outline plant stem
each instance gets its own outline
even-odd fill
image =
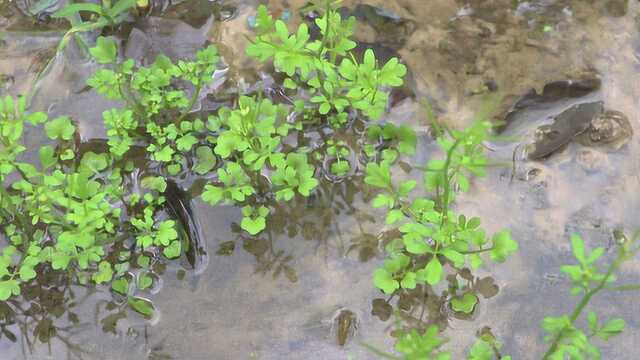
[[[448,151],[443,170],[443,189],[444,187],[443,195],[441,203],[442,211],[442,218],[441,225],[444,225],[448,218],[449,200],[451,186],[448,172],[452,161],[453,153],[461,141],[461,139],[457,139]]]
[[[178,121],[175,122],[178,126],[182,120],[190,113],[197,100],[199,97],[201,91],[202,85],[201,81],[199,80],[198,79],[198,83],[195,89],[189,104],[187,108],[181,115],[177,120]]]
[[[461,254],[465,255],[482,253],[490,251],[494,249],[494,247],[493,246],[488,248],[475,250],[467,251],[460,251]]]
[[[639,291],[640,289],[640,285],[636,284],[634,285],[624,285],[612,287],[606,287],[607,290],[618,291]]]
[[[585,293],[578,305],[573,311],[570,316],[570,324],[566,327],[558,332],[547,351],[543,356],[543,360],[546,359],[556,351],[559,344],[567,327],[573,326],[574,323],[588,304],[593,296],[605,288],[606,283],[607,283],[612,275],[618,268],[625,258],[625,251],[621,249],[616,259],[611,264],[602,280],[596,286]]]

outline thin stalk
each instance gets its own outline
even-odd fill
[[[176,124],[178,124],[190,113],[194,106],[198,98],[199,98],[202,87],[202,82],[199,80],[197,85],[195,89],[189,104],[187,108],[176,121]]]
[[[606,284],[625,258],[625,251],[621,249],[619,254],[615,261],[609,266],[605,275],[595,288],[591,289],[584,294],[578,305],[573,311],[570,316],[570,324],[567,326],[573,326],[574,323],[588,304],[593,296],[605,288]],[[567,327],[558,332],[546,353],[544,354],[543,359],[546,359],[556,351],[560,341],[562,340],[564,332]]]
[[[382,351],[366,343],[361,343],[359,344],[376,355],[381,357],[382,358],[386,359],[401,360],[402,358],[395,356],[392,355]]]
[[[640,289],[640,285],[636,285],[624,285],[612,287],[606,287],[607,290],[618,291],[639,291]]]
[[[488,248],[475,250],[467,251],[458,251],[462,254],[465,255],[482,253],[490,251],[494,249],[494,247],[493,246]]]
[[[448,216],[449,204],[449,200],[451,185],[449,179],[449,168],[451,164],[453,153],[462,140],[457,139],[456,140],[449,150],[447,152],[447,156],[446,158],[442,176],[443,176],[443,189],[444,187],[443,195],[441,203],[443,216],[442,217],[441,225],[444,225],[447,220]]]

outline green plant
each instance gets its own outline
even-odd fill
[[[491,138],[491,124],[481,121],[462,131],[437,126],[437,142],[444,156],[412,168],[423,171],[423,184],[413,180],[396,181],[394,172],[402,157],[416,153],[417,135],[410,127],[375,121],[385,112],[391,87],[402,85],[406,69],[395,57],[381,66],[370,48],[358,59],[353,52],[353,18],[343,19],[335,7],[338,2],[326,0],[315,22],[321,37],[312,40],[308,24],[301,24],[292,34],[282,20],[274,20],[263,5],[258,8],[255,39],[246,52],[263,63],[271,60],[293,102],[289,105],[274,103],[261,92],[238,97],[236,106],[204,114],[193,111],[220,61],[214,45],[199,51],[194,58],[175,61],[161,55],[149,66],[137,66],[131,58],[119,61],[116,41],[101,36],[88,51],[102,66],[87,83],[106,98],[123,101],[125,106],[102,113],[108,138],[103,149],[85,148],[79,142],[74,122],[66,116],[50,119],[43,113],[26,113],[25,99],[6,97],[0,103],[0,228],[8,243],[0,252],[0,302],[19,297],[40,273],[54,272],[82,284],[108,284],[121,305],[150,318],[155,310],[152,302],[144,297],[157,280],[156,264],[179,257],[186,251],[180,221],[164,212],[173,179],[206,175],[209,179],[200,196],[209,205],[232,204],[241,208],[240,228],[252,236],[244,236],[248,242],[269,226],[269,215],[282,209],[281,203],[309,197],[321,184],[319,165],[328,165],[330,175],[363,180],[375,193],[371,206],[386,210],[385,222],[400,235],[384,244],[387,257],[373,275],[374,285],[391,297],[380,302],[386,307],[395,296],[404,301],[419,292],[422,299],[437,297],[432,290],[446,279],[448,286],[441,299],[455,314],[472,315],[480,299],[475,288],[485,279],[475,278],[466,267],[477,268],[488,258],[501,263],[519,247],[506,229],[489,236],[481,227],[481,219],[454,212],[456,193],[470,191],[472,177],[484,176],[489,164],[482,143]],[[544,358],[599,358],[599,349],[590,341],[594,336],[605,340],[623,330],[625,321],[616,318],[600,324],[594,311],[587,314],[588,333],[578,328],[575,323],[594,295],[603,290],[638,290],[636,285],[614,287],[611,283],[620,265],[638,251],[625,237],[615,261],[603,272],[595,265],[605,251],[599,248],[586,256],[581,238],[572,237],[572,248],[579,265],[562,266],[574,283],[573,293],[584,295],[572,314],[545,318],[543,325],[550,347]],[[121,23],[136,1],[120,0],[114,4],[70,4],[54,16],[67,18],[73,25],[60,44],[60,51],[75,34]],[[450,353],[440,349],[446,342],[437,326],[423,321],[421,315],[417,326],[398,330],[395,348],[399,357],[372,350],[384,357],[394,359],[450,359]],[[501,345],[490,332],[483,331],[469,351],[469,360],[511,359],[500,354]],[[54,144],[40,147],[37,165],[22,160],[27,150],[23,143],[24,126],[38,127]],[[265,264],[296,278],[295,271],[287,264],[293,257],[272,250]],[[364,124],[365,135],[353,142],[341,140],[354,123]],[[304,134],[319,127],[319,139],[312,144]],[[80,12],[93,13],[89,21],[81,22]],[[366,159],[364,174],[354,159]],[[416,195],[422,187],[429,195]]]
[[[326,143],[327,146],[326,151],[330,161],[329,170],[331,174],[335,176],[340,177],[347,175],[352,169],[352,165],[347,157],[352,153],[344,141],[334,141],[333,139],[329,139]]]
[[[495,359],[500,360],[512,360],[511,356],[503,356],[500,350],[502,345],[494,336],[489,328],[483,328],[477,335],[478,339],[469,350],[468,360],[491,360]]]
[[[397,352],[401,354],[400,357],[383,352],[365,344],[368,349],[383,358],[401,360],[447,360],[451,359],[451,353],[439,349],[448,341],[440,336],[438,327],[434,325],[430,325],[422,334],[415,329],[402,333],[399,337],[394,347]]]
[[[176,64],[161,56],[150,68],[136,68],[131,59],[118,64],[114,40],[99,37],[95,48],[88,49],[98,62],[111,67],[98,70],[87,83],[109,98],[127,100],[127,108],[107,110],[103,114],[108,136],[108,152],[87,151],[76,141],[75,124],[67,117],[48,119],[45,113],[25,114],[25,101],[22,97],[16,101],[9,97],[3,99],[1,108],[2,146],[0,173],[3,184],[0,193],[2,227],[11,244],[2,250],[0,276],[0,300],[21,295],[21,287],[26,286],[35,278],[37,272],[56,271],[68,272],[72,278],[81,283],[111,283],[115,293],[125,293],[121,282],[129,277],[131,268],[149,269],[163,256],[168,259],[179,257],[183,251],[177,221],[162,218],[159,214],[165,203],[166,177],[149,175],[148,168],[138,187],[129,188],[130,181],[124,181],[135,171],[134,154],[142,143],[150,155],[147,167],[161,173],[175,174],[191,163],[198,173],[208,172],[215,164],[215,157],[207,144],[204,121],[185,118],[198,95],[199,90],[211,77],[218,59],[215,48],[211,47],[199,52],[194,61],[181,61]],[[18,160],[26,149],[21,143],[25,123],[40,127],[50,139],[57,142],[56,146],[45,145],[39,149],[39,167]],[[151,286],[146,276],[127,292],[129,307],[150,317],[151,307],[136,294]],[[192,84],[195,89],[190,99],[183,90],[176,87],[178,77]]]
[[[578,265],[563,265],[560,270],[569,275],[573,284],[571,291],[572,295],[582,294],[582,297],[571,314],[554,317],[545,317],[542,323],[542,327],[548,334],[544,340],[550,342],[549,350],[544,354],[543,359],[554,359],[561,360],[566,358],[577,359],[597,359],[601,357],[599,348],[592,342],[596,337],[605,341],[623,331],[625,326],[625,321],[620,318],[614,318],[601,323],[596,313],[592,311],[588,312],[586,319],[588,326],[588,331],[580,329],[576,323],[593,297],[604,290],[638,290],[640,287],[633,285],[614,286],[615,274],[624,262],[634,258],[639,249],[636,243],[622,234],[618,234],[618,251],[616,257],[604,270],[596,264],[604,254],[604,248],[598,247],[589,254],[586,253],[583,240],[577,235],[572,235],[571,244],[574,257],[578,260]]]
[[[310,105],[298,100],[296,108],[300,112],[310,111],[316,115],[310,115],[311,119],[326,118],[333,126],[342,126],[349,120],[348,109],[360,110],[364,116],[375,120],[381,116],[388,101],[388,87],[401,86],[407,68],[394,57],[380,68],[372,49],[366,51],[362,62],[358,62],[351,50],[357,46],[351,39],[355,18],[343,19],[331,1],[326,1],[325,7],[319,10],[324,12],[322,16],[315,20],[315,25],[319,27],[322,38],[311,41],[308,24],[301,24],[295,33],[290,33],[285,23],[281,20],[274,20],[265,6],[259,6],[256,21],[257,38],[247,48],[247,53],[263,62],[272,59],[276,70],[286,75],[283,85],[290,89],[305,88],[310,94]]]
[[[66,46],[71,37],[83,32],[87,32],[103,28],[107,26],[114,26],[120,24],[128,15],[128,10],[136,6],[136,0],[118,0],[114,3],[110,0],[102,0],[100,4],[90,3],[70,3],[60,10],[54,13],[51,17],[68,19],[72,27],[66,33],[58,46],[58,51],[62,51]],[[88,21],[83,21],[80,16],[81,13],[90,13],[92,18]],[[81,45],[86,48],[85,42],[81,39],[76,37]]]
[[[101,37],[90,51],[97,61],[112,68],[101,68],[86,82],[107,98],[126,101],[127,107],[123,109],[112,109],[102,113],[109,138],[108,143],[112,154],[118,158],[123,158],[136,140],[142,139],[149,144],[145,146],[153,160],[162,164],[171,176],[185,170],[187,164],[184,153],[190,153],[197,144],[199,149],[198,166],[201,173],[211,169],[215,162],[211,153],[206,148],[206,129],[204,121],[197,119],[187,120],[186,118],[200,95],[201,88],[209,82],[219,60],[216,48],[211,46],[198,52],[193,61],[182,60],[175,64],[165,56],[158,56],[151,66],[137,68],[131,58],[118,64],[116,46],[113,40]],[[176,86],[179,80],[193,84],[194,90],[189,98],[184,90]]]
[[[320,124],[345,125],[350,110],[360,110],[362,120],[379,116],[387,102],[389,86],[401,85],[406,68],[395,59],[391,60],[380,70],[372,51],[367,51],[363,64],[358,63],[349,51],[356,45],[348,38],[352,33],[353,19],[344,22],[333,6],[328,3],[323,17],[317,21],[322,31],[322,39],[311,41],[307,25],[301,25],[295,34],[290,34],[284,22],[272,19],[264,6],[259,6],[256,27],[258,34],[256,39],[247,49],[247,53],[264,62],[273,59],[276,70],[287,74],[283,84],[292,91],[310,91],[312,96],[298,98],[293,109],[301,115],[291,118],[289,107],[272,103],[261,95],[240,97],[237,109],[222,108],[217,115],[208,117],[207,127],[211,134],[207,138],[214,147],[214,153],[227,162],[218,172],[218,181],[206,186],[202,199],[213,205],[223,202],[243,204],[241,228],[254,235],[265,229],[270,208],[269,200],[290,201],[297,195],[308,197],[318,184],[316,165],[309,157],[308,152],[286,146],[281,140],[295,132],[301,135],[309,122]],[[351,167],[345,159],[347,148],[331,139],[326,139],[326,154],[336,158],[330,169],[337,175],[344,175]]]
[[[464,215],[455,214],[451,209],[454,196],[453,188],[457,185],[463,191],[469,190],[469,175],[483,176],[488,163],[483,153],[482,143],[488,136],[489,124],[480,122],[464,131],[449,131],[449,138],[438,138],[438,143],[446,156],[445,160],[431,159],[425,168],[424,183],[426,189],[434,192],[434,199],[419,197],[413,199],[409,197],[417,184],[415,180],[407,180],[397,185],[392,181],[390,160],[394,160],[395,156],[377,163],[367,164],[365,182],[369,185],[382,191],[373,199],[372,207],[381,208],[387,210],[386,221],[389,225],[400,223],[399,230],[403,236],[392,241],[385,246],[389,256],[383,266],[375,271],[374,280],[375,285],[389,295],[400,289],[414,289],[417,284],[437,285],[442,279],[444,273],[443,264],[447,263],[455,268],[460,269],[468,263],[473,269],[483,264],[482,253],[488,253],[493,261],[501,262],[519,247],[507,230],[498,231],[490,239],[480,227],[480,219],[476,217],[468,218]],[[404,152],[410,151],[410,147],[404,146]]]

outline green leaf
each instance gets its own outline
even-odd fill
[[[60,159],[64,161],[73,159],[75,158],[75,154],[72,149],[67,149],[61,154],[60,155]]]
[[[20,267],[19,273],[21,281],[26,282],[36,277],[36,273],[33,268],[34,267],[24,264]]]
[[[466,225],[466,229],[470,229],[470,230],[478,228],[480,226],[481,222],[480,218],[476,217],[472,217],[467,223]]]
[[[174,153],[174,149],[169,145],[165,145],[161,150],[154,153],[153,152],[153,157],[155,161],[166,162],[170,162]]]
[[[113,274],[113,272],[111,264],[107,261],[103,261],[99,263],[98,271],[92,275],[92,279],[98,284],[106,282],[111,281]]]
[[[470,292],[466,292],[462,297],[454,297],[451,301],[451,306],[454,311],[463,313],[468,314],[472,313],[475,307],[478,302],[478,299],[476,295]]]
[[[395,201],[393,197],[389,195],[382,193],[384,194],[379,194],[373,199],[372,203],[372,207],[375,208],[379,208],[384,207],[389,208],[393,208],[395,204]]]
[[[101,36],[97,38],[95,47],[89,49],[90,54],[95,58],[98,63],[103,64],[108,64],[116,62],[117,52],[117,47],[115,42],[113,39],[107,38]]]
[[[409,289],[415,289],[416,285],[416,274],[413,272],[407,272],[400,283],[402,288]]]
[[[107,168],[108,164],[108,158],[106,154],[97,154],[93,152],[87,152],[82,157],[80,165],[81,169],[84,169],[89,172],[90,175],[96,174],[103,170]]]
[[[216,164],[216,158],[212,151],[210,147],[206,146],[200,146],[196,148],[196,159],[197,159],[196,163],[193,167],[193,169],[197,174],[203,175],[211,171]]]
[[[374,273],[374,285],[380,289],[387,294],[391,294],[395,292],[400,286],[397,280],[395,280],[391,274],[386,270],[382,268],[377,268]]]
[[[187,151],[191,149],[197,142],[198,144],[198,139],[194,136],[190,134],[181,137],[176,141],[177,149],[181,151]]]
[[[410,192],[414,189],[417,183],[413,180],[402,182],[399,188],[398,192],[400,196],[404,197],[408,196]]]
[[[455,267],[459,268],[463,267],[465,263],[465,259],[464,255],[450,248],[444,248],[439,252],[452,262]]]
[[[572,234],[570,239],[573,253],[576,259],[581,263],[585,263],[585,254],[584,243],[580,236],[576,234]]]
[[[54,119],[45,124],[45,131],[48,137],[53,140],[71,140],[75,131],[75,127],[72,123],[68,117],[61,116]]]
[[[113,281],[111,286],[114,291],[122,295],[126,295],[128,294],[129,284],[128,280],[124,278],[120,278]]]
[[[45,170],[55,165],[57,162],[54,149],[50,145],[46,145],[39,148],[39,157],[41,165],[43,170]]]
[[[54,18],[66,18],[74,15],[79,13],[83,11],[96,13],[97,14],[102,14],[102,7],[97,4],[89,3],[75,3],[67,5],[63,8],[50,15]]]
[[[442,266],[437,257],[438,256],[433,256],[429,262],[424,269],[422,269],[417,272],[418,278],[420,280],[426,281],[430,285],[434,285],[438,284],[441,280],[443,271]]]
[[[204,191],[201,196],[203,201],[208,203],[213,206],[217,204],[224,199],[224,194],[225,192],[223,188],[214,186],[208,184],[204,186]]]
[[[178,234],[175,228],[176,224],[174,220],[165,220],[159,224],[157,231],[155,240],[157,244],[160,244],[164,246],[168,246],[172,240],[178,239]]]
[[[493,247],[490,253],[492,260],[499,262],[504,262],[509,255],[518,250],[518,243],[512,239],[510,231],[506,230],[498,231],[492,238],[493,243]]]
[[[4,301],[8,299],[13,295],[17,296],[18,295],[20,294],[20,288],[18,283],[16,280],[10,279],[11,280],[0,281],[0,301]]]
[[[425,254],[431,252],[431,247],[421,235],[413,233],[403,236],[403,242],[408,252],[412,254],[420,255]]]
[[[384,261],[384,268],[392,274],[403,271],[410,263],[410,259],[407,255],[401,254],[395,254],[391,255],[391,257]]]
[[[132,8],[136,6],[136,1],[138,0],[117,0],[113,6],[109,9],[107,11],[108,15],[112,18],[116,18],[119,15]]]
[[[608,321],[597,331],[596,335],[606,341],[612,336],[619,334],[624,330],[625,326],[625,321],[620,318],[615,318]]]
[[[268,208],[262,206],[257,210],[252,207],[248,205],[242,208],[242,212],[244,216],[241,222],[241,228],[248,232],[250,235],[255,235],[262,231],[266,227],[266,223],[265,218],[268,214]]]
[[[172,241],[169,245],[164,248],[163,251],[164,256],[170,259],[176,258],[180,256],[181,254],[181,242],[176,240],[177,241]]]
[[[404,215],[402,211],[398,209],[394,209],[394,210],[389,211],[386,217],[386,223],[389,224],[393,224],[400,220],[404,218]]]
[[[142,179],[140,184],[142,188],[148,189],[155,190],[161,193],[162,193],[166,190],[167,184],[165,178],[160,176],[147,176]]]
[[[121,99],[122,95],[120,91],[120,85],[117,77],[114,71],[109,69],[99,69],[94,73],[92,77],[87,80],[87,85],[88,85],[96,89],[97,92],[103,95],[109,99]]]
[[[489,343],[479,339],[474,344],[471,348],[469,353],[468,360],[494,360],[494,352],[492,347]],[[502,356],[501,360],[505,360],[506,358]]]
[[[155,310],[152,302],[146,299],[138,297],[128,297],[128,303],[132,309],[137,312],[148,318],[153,316]]]
[[[387,163],[375,164],[377,163],[367,163],[366,170],[365,183],[375,187],[384,188],[391,187],[391,176],[389,166]]]
[[[48,120],[48,116],[47,113],[41,112],[35,112],[28,115],[27,114],[26,121],[27,121],[34,125],[36,125],[44,123]]]
[[[147,273],[143,273],[138,279],[138,283],[137,285],[138,289],[143,290],[147,289],[148,288],[153,284],[153,280],[151,276]]]

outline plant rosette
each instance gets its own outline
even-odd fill
[[[322,162],[322,173],[327,180],[333,183],[341,182],[351,177],[356,174],[359,167],[358,158],[355,151],[352,148],[342,141],[327,140],[326,148]]]

